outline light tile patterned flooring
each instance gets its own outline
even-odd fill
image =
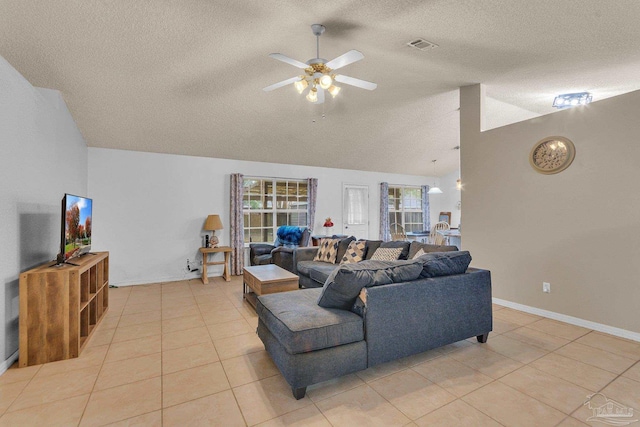
[[[0,377],[0,426],[108,425],[129,426],[243,426],[247,425],[278,426],[435,426],[581,426],[592,413],[582,404],[592,392],[602,391],[607,397],[640,411],[640,344],[506,308],[494,305],[494,331],[485,345],[467,340],[310,387],[305,398],[297,402],[255,333],[257,322],[255,311],[242,300],[241,279],[235,276],[230,283],[214,278],[208,286],[196,280],[111,289],[110,310],[79,358],[20,369],[13,367]]]

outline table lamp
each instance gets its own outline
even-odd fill
[[[208,215],[204,225],[203,229],[207,231],[210,230],[213,232],[211,238],[209,242],[209,247],[217,247],[219,242],[218,236],[215,236],[215,230],[219,230],[224,229],[219,215]]]

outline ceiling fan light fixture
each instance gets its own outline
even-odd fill
[[[315,87],[311,89],[307,95],[306,98],[308,101],[313,103],[317,102],[318,98],[317,94],[317,90]]]
[[[353,49],[329,61],[320,57],[319,46],[319,37],[325,32],[325,27],[320,24],[312,24],[312,30],[316,38],[316,57],[304,62],[296,60],[279,53],[270,53],[269,57],[288,64],[302,70],[305,74],[290,78],[263,88],[266,93],[293,83],[295,88],[300,95],[306,96],[309,101],[316,104],[324,104],[326,96],[325,90],[329,91],[334,98],[340,90],[339,86],[334,86],[334,81],[367,90],[375,90],[378,84],[340,74],[334,74],[335,71],[363,59],[364,55],[360,52]]]
[[[294,85],[299,94],[303,94],[302,93],[306,87],[307,89],[308,84],[307,80],[303,78],[301,78],[301,80],[295,82]]]
[[[328,89],[332,86],[333,80],[330,75],[326,74],[319,78],[319,84],[322,89]]]

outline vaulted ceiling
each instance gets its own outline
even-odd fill
[[[150,0],[0,0],[0,54],[34,85],[60,90],[89,146],[166,153],[424,175],[432,175],[431,160],[438,159],[438,176],[458,169],[459,117],[458,87],[483,82],[490,98],[538,114],[551,113],[553,97],[560,92],[591,91],[595,100],[640,89],[640,1],[551,0],[351,1],[327,0],[315,2],[290,1]],[[276,51],[303,62],[315,57],[316,42],[309,25],[323,23],[327,30],[320,40],[320,56],[329,60],[355,48],[366,58],[342,69],[343,74],[378,83],[378,88],[372,92],[344,85],[339,96],[320,105],[309,104],[291,85],[266,93],[261,88],[299,74],[297,69],[267,56]],[[406,44],[421,37],[440,46],[423,52]]]

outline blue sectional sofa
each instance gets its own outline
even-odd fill
[[[428,261],[421,265],[421,257],[412,261],[365,261],[340,267],[330,275],[324,287],[260,296],[257,305],[259,320],[257,331],[267,350],[289,384],[297,400],[305,396],[307,386],[475,336],[479,342],[485,342],[492,327],[491,277],[489,271],[464,266],[461,274],[443,275],[442,263],[428,271]],[[425,259],[440,259],[442,254],[428,254]],[[455,257],[462,252],[449,252],[447,257]],[[412,280],[404,280],[415,275],[418,270],[419,276]],[[332,287],[333,294],[327,294]],[[342,279],[342,285],[336,285]]]

